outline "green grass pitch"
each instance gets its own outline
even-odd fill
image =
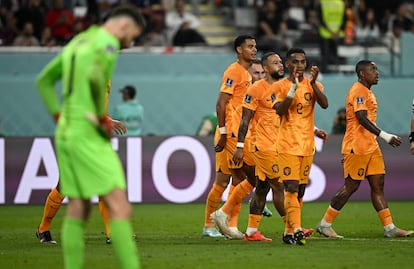
[[[344,235],[345,239],[328,239],[315,234],[308,240],[306,246],[290,246],[282,243],[283,222],[276,214],[273,205],[267,204],[274,214],[272,218],[263,218],[259,229],[267,236],[273,238],[272,243],[235,241],[202,237],[201,233],[204,219],[204,204],[133,204],[133,226],[137,236],[137,242],[142,268],[155,269],[207,269],[224,268],[228,269],[255,268],[298,268],[302,269],[311,268],[319,269],[328,268],[354,269],[359,268],[414,268],[414,238],[384,238],[380,222],[370,202],[361,202],[351,201],[345,207],[335,222],[334,227],[339,234]],[[31,206],[0,206],[0,269],[18,268],[42,269],[49,268],[63,268],[60,240],[60,230],[66,206],[62,206],[52,225],[52,234],[58,245],[41,245],[35,237],[35,231],[40,220],[43,208],[41,205]],[[86,253],[85,268],[104,269],[119,268],[110,245],[106,245],[103,233],[103,225],[96,205],[93,209],[85,234]],[[414,229],[414,201],[389,203],[395,224],[401,228]],[[315,227],[326,209],[328,202],[309,202],[304,205],[302,217],[303,227]],[[239,229],[244,232],[247,224],[248,204],[243,204],[239,221]]]

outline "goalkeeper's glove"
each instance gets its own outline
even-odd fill
[[[97,120],[99,121],[98,130],[103,137],[110,139],[112,135],[112,122],[111,118],[107,115],[103,116],[102,116]]]

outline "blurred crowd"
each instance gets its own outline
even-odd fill
[[[212,4],[218,10],[226,8],[232,12],[239,7],[253,9],[257,16],[255,33],[259,48],[266,49],[283,49],[292,45],[290,41],[294,32],[294,39],[311,42],[320,39],[320,24],[328,24],[322,10],[322,4],[330,0],[0,0],[0,46],[58,46],[66,44],[72,37],[92,24],[100,24],[111,9],[121,2],[129,2],[142,10],[148,24],[144,32],[136,42],[136,46],[184,46],[188,45],[207,46],[206,38],[197,30],[201,23],[199,17],[199,4]],[[343,2],[345,9],[341,26],[342,35],[332,34],[332,38],[344,45],[386,43],[398,53],[398,39],[401,32],[406,31],[414,32],[414,0],[331,0]],[[184,9],[186,4],[191,5],[191,9]]]

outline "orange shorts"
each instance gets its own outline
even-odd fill
[[[215,156],[216,160],[216,172],[221,172],[224,174],[230,175],[231,173],[228,167],[227,154],[228,153],[224,150],[220,152],[216,152]]]
[[[278,157],[278,161],[280,169],[280,181],[289,180],[298,180],[300,184],[308,184],[310,171],[312,165],[313,159],[313,155],[309,156],[297,156],[283,153],[279,153]]]
[[[228,167],[231,169],[238,169],[242,167],[244,163],[238,164],[240,165],[235,165],[232,159],[233,159],[233,155],[235,150],[237,146],[237,140],[239,140],[235,137],[229,137],[231,138],[227,138],[225,149],[226,153],[227,151],[227,155]],[[244,155],[243,162],[248,165],[250,166],[254,166],[255,165],[253,157],[253,153],[248,150],[248,147],[245,146],[243,151]],[[250,142],[247,138],[245,141],[245,145],[249,145]]]
[[[279,177],[278,155],[276,151],[257,151],[253,153],[253,155],[255,163],[255,173],[259,180],[263,181],[267,179],[275,179]]]
[[[343,166],[344,170],[344,178],[348,177],[348,175],[355,180],[364,180],[367,176],[381,174],[385,174],[385,168],[383,156],[381,151],[378,147],[378,149],[371,153],[362,155],[357,155],[352,153],[350,154],[344,154]]]

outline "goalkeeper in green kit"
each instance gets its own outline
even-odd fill
[[[69,198],[66,216],[62,228],[62,245],[65,268],[70,269],[82,268],[84,264],[84,251],[85,247],[84,236],[85,224],[89,217],[91,208],[91,197],[100,196],[108,207],[111,221],[112,244],[117,258],[122,268],[139,268],[139,260],[135,243],[132,238],[132,228],[130,222],[132,208],[127,199],[125,179],[122,166],[118,156],[112,148],[110,139],[111,135],[111,121],[107,114],[107,110],[105,102],[107,81],[111,79],[118,55],[120,49],[129,47],[133,40],[141,33],[145,26],[145,21],[135,6],[125,5],[120,5],[113,9],[102,26],[92,26],[84,32],[76,36],[41,72],[37,80],[37,85],[40,94],[48,110],[58,122],[55,137],[55,143],[60,175],[61,193]],[[60,80],[62,81],[63,97],[63,102],[60,107],[55,85]]]

